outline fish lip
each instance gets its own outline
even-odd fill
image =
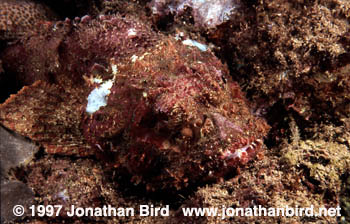
[[[225,161],[234,161],[240,164],[245,164],[253,158],[260,149],[263,143],[263,139],[258,138],[251,141],[247,141],[247,143],[243,146],[239,148],[237,148],[234,144],[223,152],[221,155],[221,159]]]

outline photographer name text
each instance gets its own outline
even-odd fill
[[[71,205],[69,211],[62,211],[63,205],[46,205],[48,206],[40,205],[37,206],[33,205],[29,207],[32,216],[41,216],[39,217],[48,216],[60,216],[62,212],[63,212],[69,217],[81,217],[85,216],[96,217],[109,217],[116,216],[120,217],[125,216],[135,216],[136,213],[134,208],[130,207],[114,207],[110,205],[105,205],[101,207],[88,207],[84,208],[80,207],[76,207],[75,205]],[[152,205],[140,205],[137,211],[139,216],[169,216],[169,205],[162,207],[155,207]]]

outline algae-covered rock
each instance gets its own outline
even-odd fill
[[[320,191],[324,192],[328,191],[339,192],[341,185],[341,176],[350,170],[350,154],[349,150],[345,145],[333,142],[327,142],[323,140],[307,140],[305,141],[301,141],[294,145],[288,145],[281,150],[281,160],[282,164],[287,166],[293,170],[304,170],[307,180],[307,181],[314,182],[309,186],[314,186],[316,191]]]
[[[223,222],[230,223],[252,223],[258,221],[260,223],[319,223],[326,221],[330,223],[336,223],[340,217],[334,216],[315,216],[309,217],[305,215],[299,216],[284,216],[280,215],[272,216],[262,215],[258,216],[259,207],[268,209],[271,208],[313,208],[315,212],[320,208],[327,208],[331,207],[339,209],[339,199],[337,195],[339,194],[339,188],[332,189],[333,186],[328,189],[330,191],[338,190],[330,196],[319,192],[313,192],[310,188],[310,184],[305,181],[304,173],[297,170],[287,170],[281,164],[281,160],[278,154],[278,150],[274,149],[266,154],[262,160],[254,163],[240,175],[232,179],[216,184],[200,188],[179,208],[175,216],[174,223],[178,222],[183,223],[219,223]],[[182,209],[191,207],[200,208],[217,208],[221,216],[206,216],[202,217],[192,216],[183,216]],[[254,214],[254,207],[257,212],[256,216],[252,215],[239,215],[237,208],[242,209],[246,209],[243,214]],[[231,209],[225,214],[225,218],[222,213],[223,209]],[[262,209],[260,214],[264,214]]]
[[[103,186],[103,170],[99,164],[89,160],[77,160],[73,162],[68,159],[55,159],[49,156],[47,156],[34,163],[31,164],[25,168],[27,174],[24,178],[28,186],[33,189],[39,197],[37,199],[39,203],[58,205],[63,205],[61,216],[67,217],[66,213],[70,210],[72,204],[78,207],[103,207],[103,198],[101,194]]]

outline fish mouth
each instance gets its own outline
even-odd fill
[[[245,139],[241,142],[245,142],[246,144],[240,147],[236,144],[234,144],[229,147],[222,153],[221,157],[224,161],[229,163],[233,165],[234,164],[243,165],[247,163],[253,158],[254,158],[256,154],[260,149],[263,144],[263,140],[261,139],[249,140]]]

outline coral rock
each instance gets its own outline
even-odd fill
[[[25,33],[31,31],[40,22],[54,20],[56,17],[52,11],[44,5],[37,3],[33,1],[21,0],[0,0],[0,9],[1,13],[0,22],[0,39],[15,38],[21,36]]]
[[[191,10],[191,16],[193,19],[196,26],[206,29],[216,28],[218,26],[228,21],[233,13],[234,14],[237,9],[241,7],[242,4],[240,0],[210,0],[204,1],[190,0],[170,1],[158,0],[154,0],[149,3],[149,7],[155,19],[160,19],[172,14],[173,14],[177,17],[185,16],[186,10]]]

